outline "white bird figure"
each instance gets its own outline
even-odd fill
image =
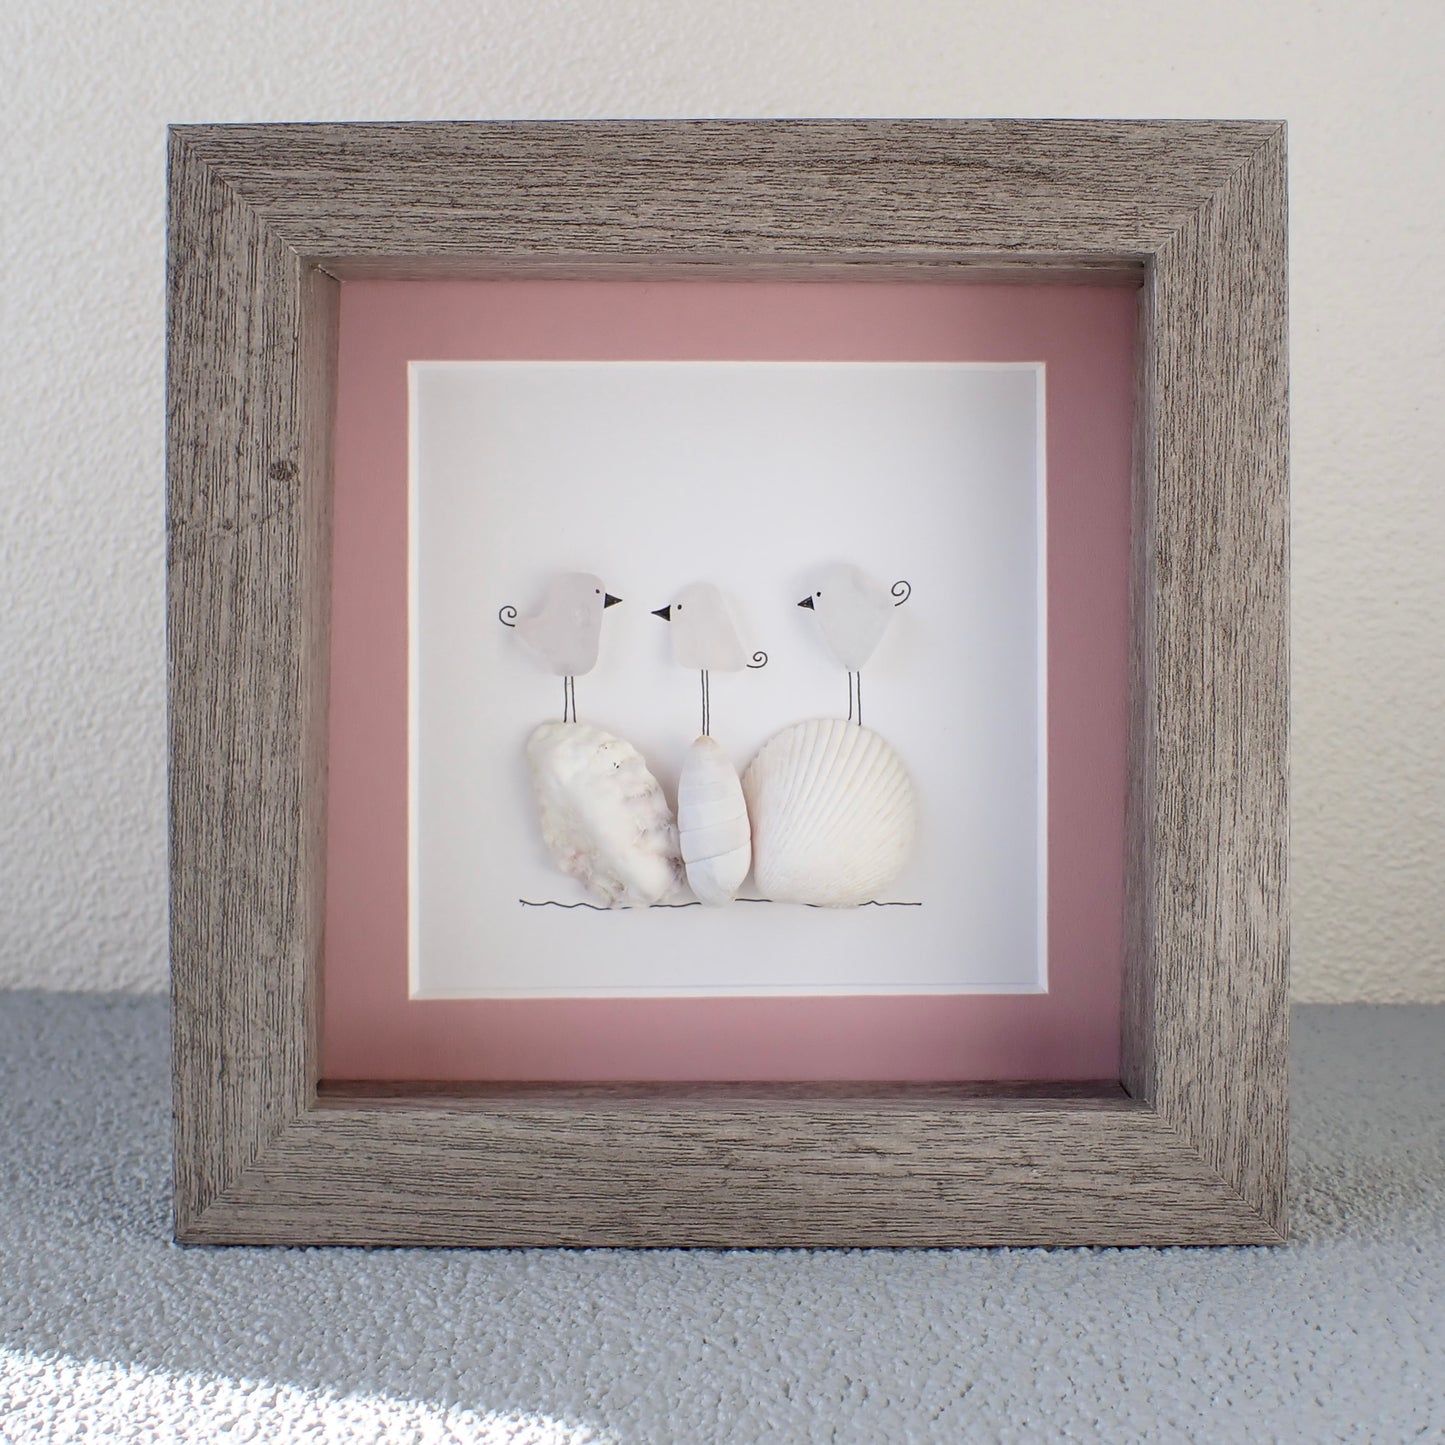
[[[826,645],[849,672],[849,720],[854,720],[856,688],[856,720],[861,727],[861,669],[876,649],[890,621],[892,610],[908,599],[912,587],[902,580],[887,588],[851,564],[834,564],[823,569],[816,577],[814,588],[798,605],[816,612]]]
[[[678,786],[678,831],[685,873],[690,887],[703,905],[725,905],[735,897],[751,866],[751,830],[739,774],[724,750],[710,736],[709,672],[766,666],[767,654],[756,651],[748,661],[724,595],[714,584],[695,583],[682,589],[671,604],[653,613],[670,624],[673,657],[679,666],[700,672],[702,685],[702,733],[690,746],[682,766]]]
[[[597,662],[603,611],[623,600],[607,592],[598,577],[583,573],[563,573],[552,579],[540,610],[518,622],[516,608],[505,605],[498,614],[504,625],[515,628],[521,636],[545,661],[553,673],[564,678],[564,721],[576,722],[575,676],[591,671]]]
[[[756,651],[748,661],[724,596],[716,586],[708,583],[694,583],[682,589],[668,606],[655,610],[653,614],[671,624],[673,657],[679,666],[701,673],[703,709],[702,736],[710,736],[709,672],[714,671],[737,671],[747,667],[756,669],[766,665],[767,653]]]

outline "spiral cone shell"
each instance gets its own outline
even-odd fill
[[[710,736],[700,736],[691,744],[684,759],[678,784],[678,822],[681,850],[690,887],[703,904],[722,905],[733,899],[747,874],[751,863],[751,831],[739,774],[725,751]]]

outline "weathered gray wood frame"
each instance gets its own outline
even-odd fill
[[[1287,620],[1285,127],[1272,122],[770,121],[182,127],[171,131],[169,262],[169,658],[176,1237],[189,1242],[685,1246],[1274,1243],[1285,1235]],[[1139,285],[1127,960],[1121,1078],[1095,1087],[769,1086],[318,1090],[319,965],[322,948],[330,463],[338,285],[356,275],[649,275],[1117,278]]]

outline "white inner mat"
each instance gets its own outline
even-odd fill
[[[950,363],[416,362],[410,366],[410,978],[413,997],[1028,992],[1046,988],[1043,366]],[[580,885],[558,872],[543,848],[523,746],[538,722],[562,717],[563,685],[497,616],[503,604],[531,612],[557,571],[591,571],[624,602],[605,611],[597,668],[576,680],[578,716],[636,745],[672,799],[682,755],[700,729],[699,677],[673,664],[666,622],[651,615],[689,582],[715,582],[728,596],[746,652],[767,651],[766,669],[711,676],[711,733],[743,770],[764,740],[793,722],[848,713],[848,675],[825,649],[814,615],[796,605],[824,564],[851,561],[887,584],[905,578],[913,589],[862,675],[863,720],[898,749],[919,791],[919,833],[911,864],[880,902],[921,905],[826,911],[772,903],[612,912],[554,906],[587,900]]]

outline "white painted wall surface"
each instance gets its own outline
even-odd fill
[[[1437,259],[1445,215],[1444,8],[1435,0],[1217,0],[1207,7],[1168,0],[791,0],[419,0],[304,0],[304,4],[142,0],[109,8],[70,0],[6,0],[0,15],[0,389],[0,986],[156,990],[165,985],[162,294],[165,125],[169,122],[528,117],[855,116],[1285,117],[1291,125],[1294,498],[1293,900],[1296,996],[1302,999],[1445,1000],[1445,643],[1445,269]]]

